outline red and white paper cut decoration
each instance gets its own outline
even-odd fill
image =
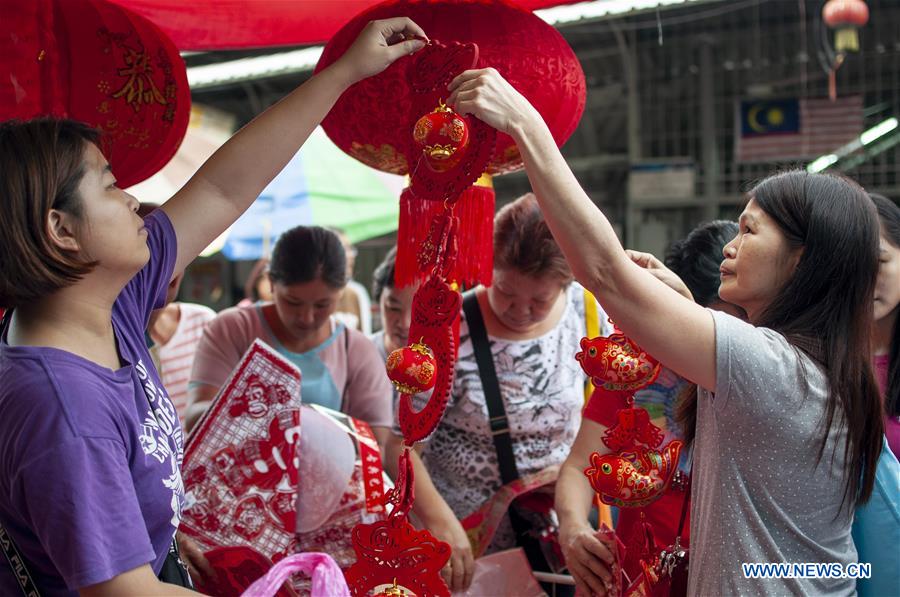
[[[300,392],[301,372],[264,343],[257,340],[249,348],[233,374],[187,441],[183,468],[186,488],[186,501],[180,529],[197,540],[210,553],[213,565],[219,564],[216,586],[201,587],[204,591],[219,595],[238,594],[255,579],[247,576],[265,573],[273,563],[297,551],[295,538],[301,403]],[[247,569],[247,561],[257,563],[252,571]]]

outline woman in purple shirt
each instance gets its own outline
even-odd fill
[[[37,590],[44,595],[189,595],[185,589],[157,580],[179,523],[184,491],[181,478],[182,436],[176,415],[143,342],[150,311],[163,305],[167,284],[241,214],[291,158],[348,85],[384,69],[393,61],[422,47],[422,41],[402,41],[402,35],[425,35],[410,19],[398,18],[370,23],[341,60],[315,76],[226,142],[173,198],[143,222],[137,215],[138,200],[116,187],[115,178],[98,147],[96,133],[76,122],[51,119],[0,123],[0,304],[10,309],[0,330],[0,524],[17,547]],[[0,562],[0,595],[25,591],[5,561]]]

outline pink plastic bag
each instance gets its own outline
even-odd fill
[[[524,552],[520,547],[499,552],[476,559],[473,580],[468,590],[453,593],[453,597],[481,597],[487,595],[514,595],[518,597],[539,597],[547,595],[531,572],[530,566]]]
[[[287,580],[294,574],[298,572],[303,572],[312,578],[311,595],[324,595],[338,597],[351,597],[342,572],[333,559],[328,554],[313,552],[308,552],[285,557],[274,566],[264,575],[247,588],[241,597],[273,597]]]

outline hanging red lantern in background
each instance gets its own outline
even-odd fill
[[[316,70],[322,70],[342,55],[368,21],[406,15],[422,27],[430,39],[476,45],[474,67],[494,67],[540,111],[559,146],[574,132],[585,106],[586,89],[584,75],[578,60],[560,33],[535,15],[503,0],[390,0],[357,15],[328,42]],[[414,123],[435,105],[413,114],[416,97],[415,79],[407,75],[412,61],[400,59],[382,73],[357,83],[343,94],[322,124],[328,135],[341,149],[368,165],[392,173],[413,175],[421,161],[421,150],[412,139]],[[461,253],[450,278],[468,286],[491,281],[493,250],[491,228],[494,211],[494,192],[488,176],[514,171],[523,167],[519,153],[511,137],[500,133],[484,171],[474,173],[473,181],[484,174],[481,184],[468,187],[457,202],[456,212],[460,219],[460,238],[466,238],[467,250]],[[439,201],[424,202],[404,192],[401,203],[396,282],[400,287],[424,276],[417,266],[416,253],[427,236],[428,225],[442,208]]]
[[[128,187],[153,175],[172,158],[184,137],[190,114],[190,95],[184,63],[174,45],[156,25],[127,9],[103,0],[0,0],[0,79],[11,83],[0,86],[0,120],[51,115],[83,121],[103,131],[101,146],[121,187]]]
[[[857,29],[867,24],[869,17],[869,10],[864,0],[829,0],[823,8],[822,15],[823,20],[830,28],[837,29],[835,36],[835,48],[837,52],[857,52],[859,48]]]

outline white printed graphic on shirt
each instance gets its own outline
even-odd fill
[[[151,456],[162,463],[169,461],[171,468],[171,474],[162,480],[163,485],[173,493],[171,503],[173,514],[172,525],[177,528],[181,520],[184,497],[184,487],[180,469],[183,456],[183,433],[176,411],[164,389],[154,383],[143,363],[139,360],[135,367],[148,400],[148,407],[141,429],[140,442],[145,455]]]

